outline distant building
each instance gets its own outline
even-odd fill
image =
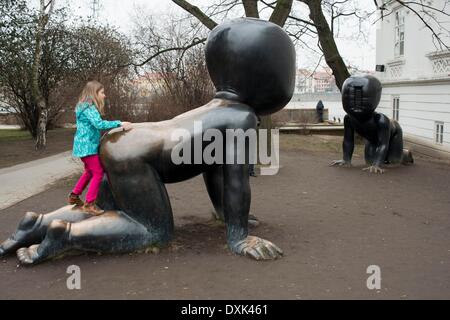
[[[300,94],[312,92],[312,80],[313,82],[312,76],[310,71],[306,69],[298,69],[296,73],[296,84],[294,92],[298,94]]]
[[[132,80],[133,87],[138,97],[143,98],[151,97],[154,94],[161,91],[164,83],[164,77],[162,73],[156,72],[148,72]]]
[[[339,91],[335,83],[335,80],[330,69],[324,67],[324,71],[317,71],[313,72],[306,69],[298,69],[296,75],[296,85],[294,93],[299,94],[311,93],[332,92],[339,92]]]
[[[315,93],[328,92],[339,92],[339,90],[336,85],[334,75],[333,77],[331,69],[325,67],[324,71],[319,72],[315,72],[313,75],[313,81],[314,91]]]
[[[385,9],[384,18],[377,21],[376,46],[376,62],[379,71],[376,75],[383,85],[383,91],[379,111],[394,119],[398,120],[404,131],[405,140],[412,145],[414,150],[419,153],[442,158],[450,158],[450,50],[437,49],[433,40],[431,32],[414,12],[395,1],[384,0]],[[449,16],[433,10],[434,19],[444,24],[450,24]],[[425,4],[438,8],[444,8],[445,0],[430,0]],[[448,39],[450,35],[444,33],[440,35],[449,43]],[[380,5],[382,0],[377,0]],[[431,23],[431,19],[425,18]]]

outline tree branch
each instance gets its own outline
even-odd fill
[[[335,76],[336,84],[340,90],[345,79],[349,77],[350,75],[346,66],[340,54],[335,41],[321,7],[321,0],[298,0],[307,4],[309,8],[311,20],[315,23],[318,34],[319,46],[324,54],[324,57],[328,66],[333,70],[333,75]]]
[[[217,23],[210,18],[202,11],[197,7],[192,5],[188,1],[184,0],[172,0],[173,2],[194,16],[205,26],[209,29],[212,30],[216,25],[217,27]]]
[[[146,64],[152,60],[153,59],[164,53],[172,51],[182,51],[184,52],[189,49],[197,45],[206,41],[206,37],[201,39],[194,39],[193,42],[186,46],[178,47],[167,48],[157,52],[142,62],[140,63],[131,63],[119,66],[119,68],[123,68],[129,66],[140,67]]]
[[[400,0],[396,0],[396,1],[412,11],[417,16],[432,33],[434,37],[438,40],[438,43],[442,46],[440,47],[444,46],[446,49],[450,49],[450,47],[445,44],[439,36],[434,30],[425,20],[419,13],[408,5],[404,1]]]

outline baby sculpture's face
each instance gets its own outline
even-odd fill
[[[288,35],[279,26],[267,21],[250,18],[234,19],[218,26],[211,31],[207,41],[205,54],[209,73],[217,91],[216,97],[235,100],[248,105],[254,109],[255,113],[261,115],[274,113],[284,107],[290,100],[293,93],[295,81],[295,49]]]
[[[342,87],[342,101],[344,110],[349,114],[357,118],[360,118],[370,116],[376,108],[380,100],[381,94],[381,83],[375,78],[371,76],[352,76],[345,81]]]

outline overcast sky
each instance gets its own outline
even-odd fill
[[[145,14],[149,14],[163,19],[164,15],[170,14],[179,15],[187,14],[184,10],[180,8],[170,0],[99,0],[101,9],[99,15],[100,20],[106,21],[110,24],[114,25],[124,32],[131,32],[132,23],[132,17],[138,12]],[[360,69],[371,70],[375,69],[375,25],[370,25],[367,41],[354,41],[342,39],[336,39],[339,51],[346,61]],[[83,15],[89,15],[92,0],[85,0],[69,1],[59,1],[60,5],[69,3],[76,14]],[[317,56],[308,51],[298,48],[298,63],[299,67],[309,67],[314,66],[317,62]],[[192,0],[191,3],[203,8],[208,4],[213,2],[213,0]],[[357,0],[363,3],[367,4],[367,0]],[[352,27],[347,27],[347,32],[351,30]],[[316,47],[314,43],[311,45]]]

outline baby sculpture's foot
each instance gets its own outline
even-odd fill
[[[11,237],[3,242],[0,246],[0,257],[5,256],[10,253],[16,250],[17,250],[18,246],[20,247],[19,243]]]
[[[58,256],[68,249],[68,241],[71,223],[60,220],[53,220],[48,227],[45,239],[38,245],[37,244],[17,250],[17,257],[22,264],[35,264],[50,258],[53,258]]]
[[[14,252],[21,247],[27,246],[38,238],[38,234],[34,234],[33,232],[35,229],[36,223],[39,217],[39,215],[33,212],[27,212],[22,220],[19,224],[19,226],[15,233],[9,238],[0,244],[0,257],[1,257]]]
[[[330,165],[331,166],[350,167],[352,167],[351,162],[343,160],[337,160],[333,161]]]
[[[21,248],[17,250],[17,256],[20,262],[21,263],[25,265],[30,265],[36,263],[40,260],[39,257],[40,259],[37,248],[38,250],[39,245],[33,245],[27,248]]]
[[[361,169],[364,171],[369,171],[370,173],[374,173],[379,174],[377,173],[383,174],[385,171],[385,169],[383,169],[378,166],[374,165],[368,167],[366,168]]]
[[[234,253],[250,257],[256,260],[273,260],[279,258],[283,255],[283,251],[277,246],[271,242],[267,240],[254,236],[247,236],[246,238],[231,245],[231,249]]]

